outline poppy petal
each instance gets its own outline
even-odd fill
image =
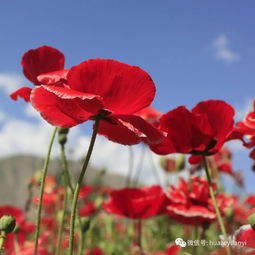
[[[181,106],[163,115],[160,121],[160,128],[168,133],[168,138],[173,145],[171,145],[175,148],[175,152],[184,153],[189,153],[193,150],[198,150],[203,151],[211,140],[213,136],[213,131],[209,125],[206,115],[199,115],[199,116],[192,114],[185,106]]]
[[[37,76],[44,73],[47,73],[63,69],[64,67],[65,58],[63,54],[58,50],[54,48],[47,46],[42,46],[38,48],[30,50],[24,54],[22,59],[21,64],[23,67],[23,72],[27,79],[31,81],[34,85],[41,85],[40,81],[38,81]]]
[[[142,135],[144,138],[144,134],[143,134],[136,129],[130,124],[120,120],[114,119],[116,120],[108,121],[101,121],[99,125],[98,134],[105,136],[105,137],[114,142],[116,142],[125,145],[129,145],[138,144],[142,139]]]
[[[11,94],[10,95],[11,98],[16,101],[18,100],[18,97],[22,98],[27,102],[31,101],[30,100],[30,96],[32,89],[28,87],[23,87],[21,88],[20,88]]]
[[[205,114],[208,116],[208,120],[213,130],[217,131],[216,132],[215,138],[216,138],[218,142],[218,146],[220,146],[220,148],[232,130],[234,121],[233,119],[234,115],[234,110],[230,105],[223,101],[219,100],[209,100],[207,101],[201,102],[195,106],[192,110],[193,113]]]
[[[141,117],[132,115],[111,115],[112,122],[110,121],[101,121],[99,128],[98,133],[105,136],[110,140],[121,144],[128,145],[136,144],[142,141],[148,143],[155,143],[159,142],[163,139],[163,135],[160,131],[144,120]]]
[[[145,136],[143,139],[144,142],[150,144],[157,144],[161,142],[165,137],[165,135],[158,129],[153,126],[153,125],[146,121],[142,118],[138,116],[132,115],[116,115],[114,116],[121,120],[131,124],[134,127],[144,134]]]
[[[104,99],[105,109],[117,114],[131,114],[138,111],[147,106],[150,105],[155,95],[155,86],[149,74],[138,67],[118,62],[114,60],[96,59],[85,61],[78,65],[70,69],[67,79],[68,80],[68,84],[72,89],[87,93],[95,94],[100,96]]]
[[[55,126],[67,128],[74,126],[88,120],[92,114],[86,111],[80,106],[85,104],[89,105],[98,104],[98,100],[94,98],[87,100],[85,99],[83,100],[74,96],[73,99],[64,100],[53,93],[49,92],[46,88],[46,86],[40,86],[33,90],[31,96],[31,102],[35,109],[39,111],[45,120],[46,119],[49,123]],[[94,108],[92,107],[86,107],[89,108]]]
[[[70,69],[65,69],[61,70],[44,74],[39,75],[37,78],[40,83],[46,85],[51,85],[58,84],[60,82],[66,83],[67,77],[67,75]]]

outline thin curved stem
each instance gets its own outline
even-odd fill
[[[138,165],[134,180],[135,185],[133,186],[137,186],[139,183],[140,175],[142,171],[143,166],[146,152],[146,148],[144,145],[142,148],[140,159],[140,161]]]
[[[49,146],[44,165],[41,178],[40,193],[39,198],[39,202],[37,211],[36,224],[35,247],[34,245],[34,255],[37,255],[38,249],[38,243],[40,232],[41,213],[42,209],[42,203],[44,191],[45,181],[47,175],[50,156],[53,144],[58,128],[56,127],[55,127],[51,137]]]
[[[65,146],[63,145],[61,145],[61,160],[63,169],[63,173],[64,177],[65,186],[69,187],[73,195],[74,191],[74,188],[72,184],[70,173],[68,169],[68,165],[65,152]]]
[[[157,169],[155,165],[155,163],[153,159],[153,155],[152,151],[147,152],[149,153],[148,156],[150,161],[152,172],[156,180],[157,184],[161,185],[160,177],[158,173]]]
[[[208,167],[207,161],[205,156],[203,156],[203,161],[206,174],[207,179],[209,186],[209,190],[212,201],[220,227],[222,233],[224,238],[224,241],[227,241],[228,239],[226,231],[221,214],[219,208],[217,204],[216,199],[214,192],[212,183],[210,173]],[[229,246],[226,245],[226,249],[227,255],[231,255],[231,252]]]
[[[74,194],[74,188],[72,182],[71,177],[68,166],[67,159],[66,160],[65,146],[63,145],[61,145],[61,159],[63,167],[64,180],[65,184],[66,187],[70,187],[69,188],[73,197]],[[80,230],[80,237],[81,241],[79,243],[79,250],[78,254],[81,255],[83,251],[84,247],[84,242],[82,241],[83,237],[82,224],[80,216],[77,214]]]
[[[65,187],[65,193],[64,204],[63,209],[61,213],[60,222],[58,230],[57,242],[56,253],[54,254],[59,255],[60,255],[61,249],[62,238],[64,229],[65,221],[65,217],[67,209],[68,193],[67,187]]]
[[[69,240],[69,255],[73,255],[74,243],[74,236],[75,224],[76,212],[78,197],[79,193],[82,183],[85,173],[87,169],[90,158],[92,153],[96,138],[99,126],[100,117],[97,117],[95,121],[95,123],[89,147],[83,166],[74,191],[72,206],[71,211],[70,231]]]
[[[128,174],[126,182],[126,187],[129,187],[130,185],[130,184],[132,177],[132,173],[134,165],[134,154],[132,146],[127,147],[129,148],[129,163]]]

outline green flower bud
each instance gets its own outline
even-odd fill
[[[2,231],[6,233],[7,234],[11,233],[15,229],[16,223],[16,221],[14,217],[10,215],[5,215],[0,218],[0,231]]]
[[[58,138],[58,142],[62,145],[65,145],[67,141],[67,136],[64,134],[59,134]]]
[[[249,213],[248,219],[248,223],[252,226],[250,227],[255,228],[255,212],[254,212],[250,214]]]
[[[185,158],[184,154],[179,154],[176,160],[176,167],[177,171],[180,171],[184,169],[185,167]]]
[[[89,230],[90,226],[90,222],[89,218],[83,217],[82,219],[81,217],[82,232],[85,233]]]
[[[69,131],[69,128],[59,128],[58,132],[59,134],[63,134],[67,135]]]
[[[58,131],[58,140],[61,145],[65,145],[67,141],[67,135],[69,131],[69,128],[59,128]]]
[[[232,207],[227,207],[225,211],[226,218],[228,222],[232,222],[233,220],[234,215],[234,211]]]

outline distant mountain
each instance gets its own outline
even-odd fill
[[[19,207],[24,208],[25,202],[28,196],[28,190],[27,186],[30,178],[35,175],[36,171],[42,169],[44,161],[43,159],[38,157],[26,155],[19,155],[6,158],[0,159],[0,205],[14,205]],[[99,185],[101,181],[104,186],[110,186],[116,188],[121,188],[125,186],[125,177],[120,175],[114,174],[110,174],[102,170],[97,169],[90,167],[87,170],[85,177],[86,183]],[[50,161],[49,169],[49,173],[55,176],[59,181],[61,174],[61,163],[59,159],[54,159]],[[69,166],[70,172],[77,178],[82,166],[82,161],[70,161]]]

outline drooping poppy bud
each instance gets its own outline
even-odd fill
[[[5,215],[0,218],[0,231],[2,231],[6,233],[4,234],[8,234],[14,231],[16,225],[16,221],[14,217],[10,215]]]

